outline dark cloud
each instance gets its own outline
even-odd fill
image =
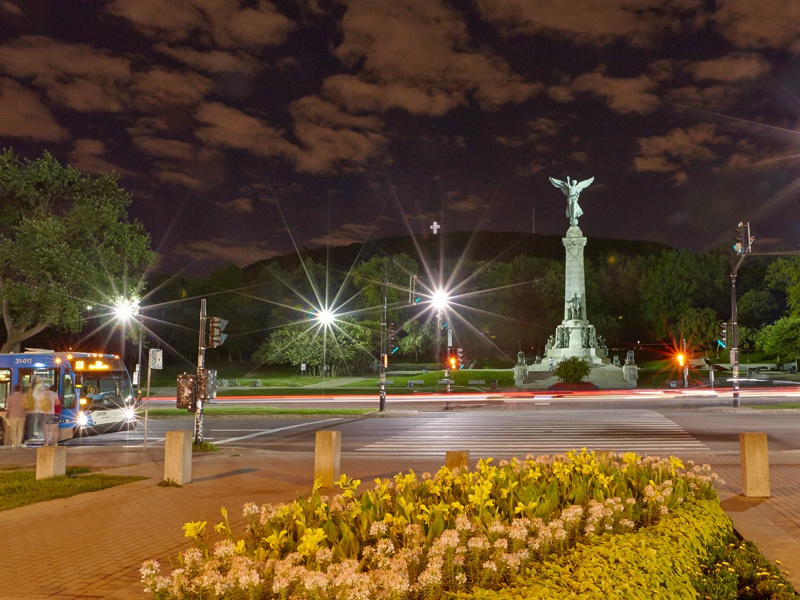
[[[760,239],[797,244],[785,189],[794,180],[800,91],[800,4],[776,0],[646,0],[601,0],[577,5],[560,0],[476,0],[475,4],[428,0],[393,2],[358,0],[271,2],[260,0],[104,0],[93,13],[81,2],[0,0],[0,18],[7,34],[0,43],[0,144],[31,158],[45,150],[89,173],[116,171],[135,199],[130,211],[150,229],[167,266],[195,260],[200,269],[229,261],[241,265],[304,245],[347,244],[372,236],[427,232],[433,218],[448,228],[526,229],[520,220],[536,201],[537,232],[560,234],[565,228],[562,201],[549,184],[547,176],[597,177],[593,193],[605,197],[604,212],[587,211],[580,224],[590,236],[654,239],[697,249],[715,243],[732,221],[753,218]],[[725,207],[719,219],[705,218],[687,230],[691,215],[708,214],[708,206]],[[747,201],[735,203],[729,190],[748,190]],[[191,227],[176,218],[191,210]]]

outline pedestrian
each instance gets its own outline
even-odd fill
[[[20,385],[15,383],[12,394],[7,399],[6,407],[8,411],[7,418],[9,425],[8,431],[11,445],[12,448],[19,448],[23,446],[23,442],[26,414],[24,406],[25,399]]]
[[[43,423],[43,446],[57,446],[59,437],[58,428],[61,417],[61,401],[56,391],[55,386],[50,386],[45,393],[45,400],[42,401]]]
[[[44,417],[45,411],[49,412],[50,402],[48,391],[49,385],[40,379],[37,379],[33,387],[31,394],[33,403],[30,398],[26,399],[26,410],[28,411],[27,428],[27,440],[30,441],[44,435]]]

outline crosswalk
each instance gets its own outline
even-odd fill
[[[559,453],[582,448],[655,455],[665,455],[709,451],[707,446],[690,435],[676,423],[657,412],[649,410],[592,410],[570,411],[544,410],[496,413],[473,412],[451,413],[435,418],[420,419],[420,423],[402,432],[357,448],[355,452],[372,455],[439,456],[450,450],[469,450],[472,456],[503,458],[518,456]]]

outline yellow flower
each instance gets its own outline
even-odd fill
[[[207,523],[206,521],[200,521],[196,522],[191,522],[184,524],[183,528],[185,537],[191,539],[198,540],[204,534]]]

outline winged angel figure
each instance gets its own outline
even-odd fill
[[[576,226],[578,217],[582,216],[583,213],[578,203],[579,196],[581,191],[591,185],[594,180],[594,176],[581,182],[578,182],[567,177],[566,182],[549,177],[549,180],[554,186],[560,189],[567,197],[568,204],[566,214],[570,221],[570,225]]]

